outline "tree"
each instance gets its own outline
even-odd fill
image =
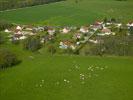
[[[53,45],[49,45],[48,48],[48,52],[52,55],[56,53],[56,49]]]
[[[41,47],[40,37],[38,36],[32,36],[28,37],[28,38],[24,40],[23,45],[24,49],[26,49],[34,52],[35,51],[39,50]]]
[[[7,28],[9,28],[13,26],[14,25],[6,21],[2,20],[0,20],[0,31],[2,31]]]
[[[133,35],[133,26],[131,26],[129,30],[130,34]]]
[[[0,69],[2,69],[10,67],[19,63],[20,63],[20,59],[19,61],[17,56],[15,56],[17,55],[12,52],[6,49],[0,49]]]
[[[0,44],[3,44],[5,42],[5,38],[3,34],[3,33],[0,32]]]

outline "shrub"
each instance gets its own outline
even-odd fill
[[[131,26],[129,30],[130,34],[133,35],[133,26]]]
[[[19,63],[21,61],[19,60],[18,60],[17,56],[12,52],[8,50],[4,49],[0,49],[0,69],[2,69],[10,67]]]
[[[90,46],[87,44],[83,46],[80,50],[79,54],[84,56],[89,54],[90,50]]]
[[[34,52],[35,51],[39,50],[41,47],[40,37],[38,36],[32,36],[28,37],[28,38],[24,40],[23,45],[24,49],[26,49]]]
[[[56,49],[53,45],[49,45],[47,51],[52,55],[56,53]]]
[[[14,25],[10,23],[2,20],[0,20],[0,31],[5,30],[3,29],[9,28],[13,26]]]
[[[0,44],[3,44],[5,42],[5,38],[1,32],[0,33]]]

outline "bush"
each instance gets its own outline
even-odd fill
[[[94,45],[91,49],[90,52],[91,50],[90,55],[94,55],[103,56],[105,53],[105,46],[104,48],[103,44],[99,43],[101,44]]]
[[[35,51],[39,50],[41,47],[40,37],[38,36],[32,36],[28,37],[28,38],[24,40],[23,45],[24,49],[26,49],[34,52]]]
[[[0,44],[3,44],[5,42],[5,38],[1,32],[0,33]]]
[[[133,35],[133,26],[131,26],[129,30],[130,34]]]
[[[5,30],[3,29],[9,28],[13,26],[14,25],[10,23],[2,20],[0,20],[0,31]]]
[[[90,50],[90,46],[87,44],[85,45],[80,49],[79,54],[84,56],[89,54]]]
[[[47,51],[52,55],[56,53],[56,49],[53,45],[49,45]]]
[[[17,56],[12,52],[8,50],[4,49],[0,49],[0,69],[2,69],[10,67],[19,63],[21,61],[19,60],[18,60]]]

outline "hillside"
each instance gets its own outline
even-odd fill
[[[90,23],[96,21],[94,20],[102,19],[105,17],[109,18],[112,17],[116,18],[122,21],[123,22],[131,21],[132,19],[133,13],[131,13],[133,10],[133,1],[131,0],[124,1],[108,0],[82,0],[77,3],[75,3],[75,0],[68,0],[66,1],[60,2],[51,4],[38,6],[27,8],[20,9],[2,12],[0,14],[0,19],[6,20],[15,23],[27,24],[32,23],[46,24],[69,25],[81,25]]]
[[[62,0],[0,0],[0,100],[133,100],[133,12],[133,0]],[[61,2],[47,3],[43,5],[39,4],[43,1],[59,1]],[[5,2],[11,6],[6,5],[4,11],[2,9],[1,2]],[[33,1],[40,3],[33,4]],[[16,5],[20,3],[20,6]]]

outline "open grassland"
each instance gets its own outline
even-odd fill
[[[89,56],[55,55],[51,56],[50,54],[45,53],[45,47],[41,48],[38,52],[33,53],[29,51],[23,50],[22,45],[16,45],[9,42],[0,45],[0,48],[6,48],[16,53],[23,62],[11,68],[9,68],[4,70],[0,70],[0,100],[133,100],[133,94],[132,96],[133,90],[133,57],[99,57]],[[0,19],[6,20],[14,23],[25,24],[35,24],[70,25],[78,25],[87,24],[92,22],[98,19],[102,19],[105,17],[111,17],[117,18],[125,22],[131,20],[133,16],[133,0],[121,1],[123,2],[112,0],[82,0],[76,4],[74,0],[69,0],[65,1],[51,4],[32,7],[14,10],[8,11],[0,12]]]
[[[27,24],[32,23],[46,24],[63,25],[79,25],[88,24],[98,19],[103,19],[104,17],[113,18],[113,17],[119,19],[124,22],[131,21],[133,17],[133,12],[132,14],[133,8],[133,1],[131,0],[124,1],[108,0],[81,0],[77,3],[75,3],[75,0],[66,0],[68,1],[63,1],[61,2],[38,6],[20,9],[8,11],[1,12],[0,15],[0,19],[8,20],[9,21],[15,23]]]
[[[132,79],[133,73],[133,58],[129,57],[94,57],[72,56],[48,56],[42,52],[42,54],[36,54],[25,51],[23,51],[19,48],[13,45],[8,44],[8,46],[3,46],[11,49],[20,55],[23,60],[21,64],[16,66],[12,68],[10,68],[0,72],[0,100],[56,100],[132,100],[133,98],[133,94],[132,96],[133,90],[133,77]]]

